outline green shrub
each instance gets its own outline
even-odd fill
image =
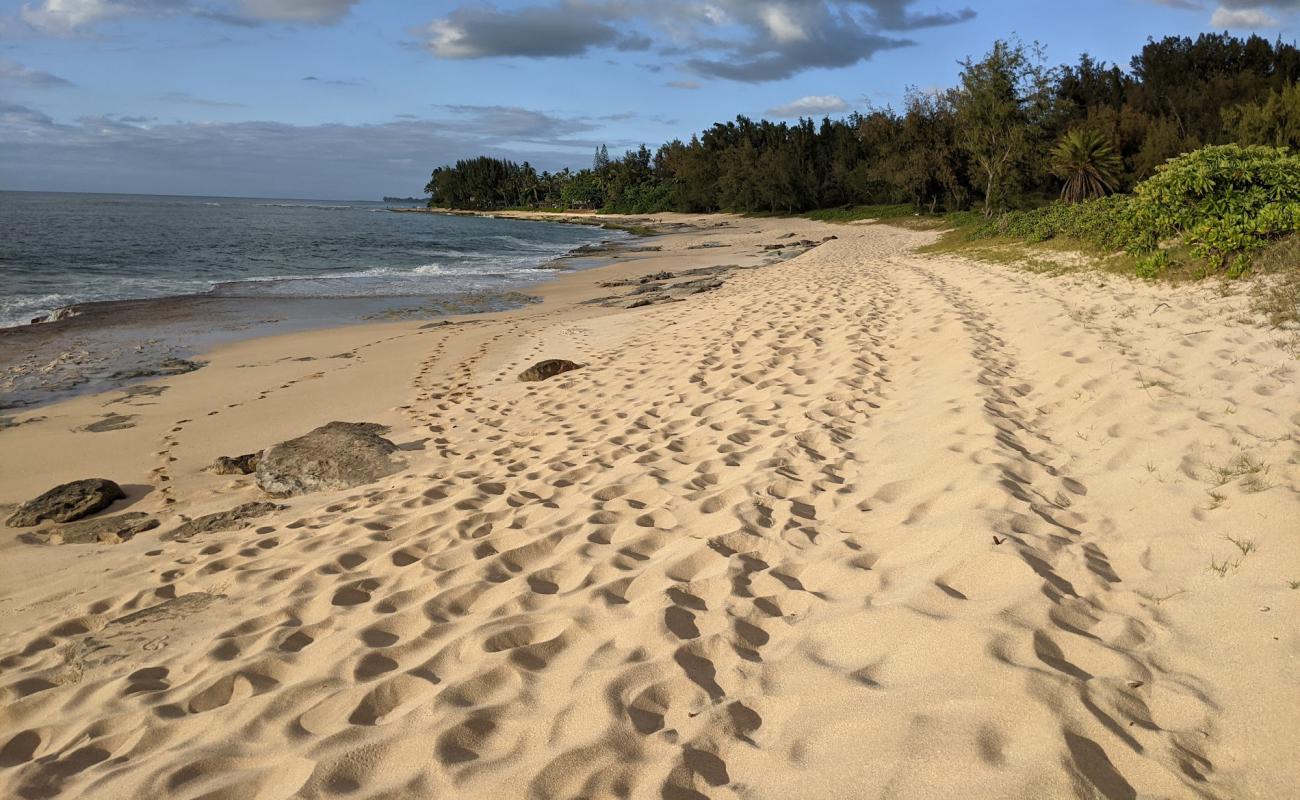
[[[1135,210],[1149,249],[1154,249],[1161,240],[1178,236],[1190,247],[1194,255],[1208,261],[1213,268],[1229,267],[1276,239],[1295,231],[1300,223],[1300,158],[1283,148],[1231,145],[1203,148],[1170,161],[1135,189]]]
[[[1276,240],[1300,230],[1300,157],[1280,147],[1226,145],[1205,148],[1170,160],[1129,196],[1113,196],[1075,204],[1057,203],[1027,211],[1011,212],[973,227],[968,238],[1010,237],[1032,243],[1065,237],[1105,251],[1126,251],[1138,258],[1138,271],[1148,278],[1157,276],[1172,262],[1163,247],[1179,241],[1210,268],[1235,277],[1248,270],[1251,256]]]

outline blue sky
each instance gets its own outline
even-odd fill
[[[1032,0],[539,0],[485,2],[356,0],[0,0],[0,188],[354,199],[419,192],[433,165],[480,153],[508,156],[547,168],[585,165],[597,143],[607,142],[612,152],[644,141],[652,147],[739,114],[770,117],[830,113],[898,103],[907,86],[944,87],[954,83],[960,58],[982,54],[994,39],[1012,34],[1046,44],[1050,63],[1074,61],[1081,52],[1124,65],[1149,36],[1221,30],[1295,39],[1300,0],[1091,0],[1085,3]]]

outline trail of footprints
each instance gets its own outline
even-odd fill
[[[770,706],[770,678],[784,660],[805,655],[819,616],[841,606],[870,607],[882,553],[859,527],[890,495],[885,464],[863,441],[886,433],[890,412],[927,399],[899,394],[906,346],[898,332],[925,314],[955,315],[971,344],[983,411],[1009,509],[987,546],[1011,549],[1040,576],[1047,603],[1023,623],[1039,663],[1080,706],[1058,713],[1092,715],[1135,750],[1143,747],[1119,720],[1152,726],[1133,690],[1096,681],[1066,653],[1103,649],[1149,677],[1159,670],[1141,659],[1142,638],[1160,631],[1159,620],[1113,612],[1104,598],[1119,581],[1077,507],[1088,490],[1065,471],[1066,452],[1035,426],[1031,386],[994,321],[957,287],[920,263],[887,260],[912,242],[904,234],[860,253],[861,271],[822,267],[818,252],[782,267],[804,269],[801,288],[773,300],[761,270],[720,294],[627,317],[631,332],[611,350],[597,351],[574,329],[568,339],[594,366],[534,387],[515,384],[512,375],[547,352],[536,345],[502,365],[489,365],[490,352],[541,330],[539,318],[513,320],[488,342],[465,351],[453,328],[443,328],[414,376],[409,416],[434,436],[426,457],[392,484],[357,491],[297,520],[149,552],[153,587],[95,603],[76,619],[42,619],[30,641],[6,642],[0,669],[33,677],[5,685],[0,779],[17,797],[128,797],[170,792],[196,797],[659,797],[671,800],[768,796],[737,765],[793,756]],[[1204,783],[1213,766],[1194,741],[1170,735],[1163,757],[1192,784]],[[844,598],[823,591],[827,568],[861,575],[862,597]],[[223,596],[250,598],[259,614],[236,622],[220,612]],[[168,495],[166,464],[188,419],[165,436],[157,478]],[[862,686],[876,686],[869,664],[851,676]],[[1063,723],[1066,740],[1100,747]],[[1128,631],[1126,642],[1107,641],[1099,629]],[[1102,785],[1114,776],[1084,775],[1082,782]],[[949,599],[961,591],[937,580]]]

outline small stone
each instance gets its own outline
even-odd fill
[[[217,475],[248,475],[254,473],[260,460],[262,453],[258,452],[236,456],[219,456],[213,464],[208,467],[207,471]]]
[[[127,429],[135,427],[135,416],[110,413],[95,421],[86,425],[82,430],[97,433],[114,431]]]
[[[552,359],[539,362],[521,373],[518,378],[522,382],[534,382],[543,381],[560,374],[582,368],[584,365],[570,361],[557,359]]]

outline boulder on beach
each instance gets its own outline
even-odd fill
[[[21,534],[20,539],[29,544],[57,545],[62,544],[117,544],[130,540],[136,535],[159,527],[159,521],[143,512],[129,512],[119,515],[85,520],[55,527],[42,528],[34,532]]]
[[[260,460],[262,453],[258,452],[236,456],[220,456],[206,470],[217,475],[248,475],[254,473]]]
[[[253,520],[286,508],[286,506],[268,502],[248,502],[227,511],[208,514],[185,522],[168,534],[164,535],[163,539],[185,541],[198,534],[239,530],[250,526]]]
[[[110,480],[99,478],[89,478],[62,484],[23,504],[8,518],[7,524],[12,527],[32,527],[43,521],[58,522],[69,522],[81,519],[106,508],[118,499],[124,499],[126,495],[118,484]]]
[[[534,382],[543,381],[560,374],[582,368],[584,365],[570,361],[558,359],[550,359],[538,363],[522,372],[517,379],[522,382]]]
[[[379,435],[388,431],[387,427],[373,423],[331,422],[300,437],[277,444],[263,452],[255,471],[257,485],[270,495],[283,497],[320,491],[343,489],[374,482],[400,470],[403,464],[391,456],[399,450],[397,445]]]

